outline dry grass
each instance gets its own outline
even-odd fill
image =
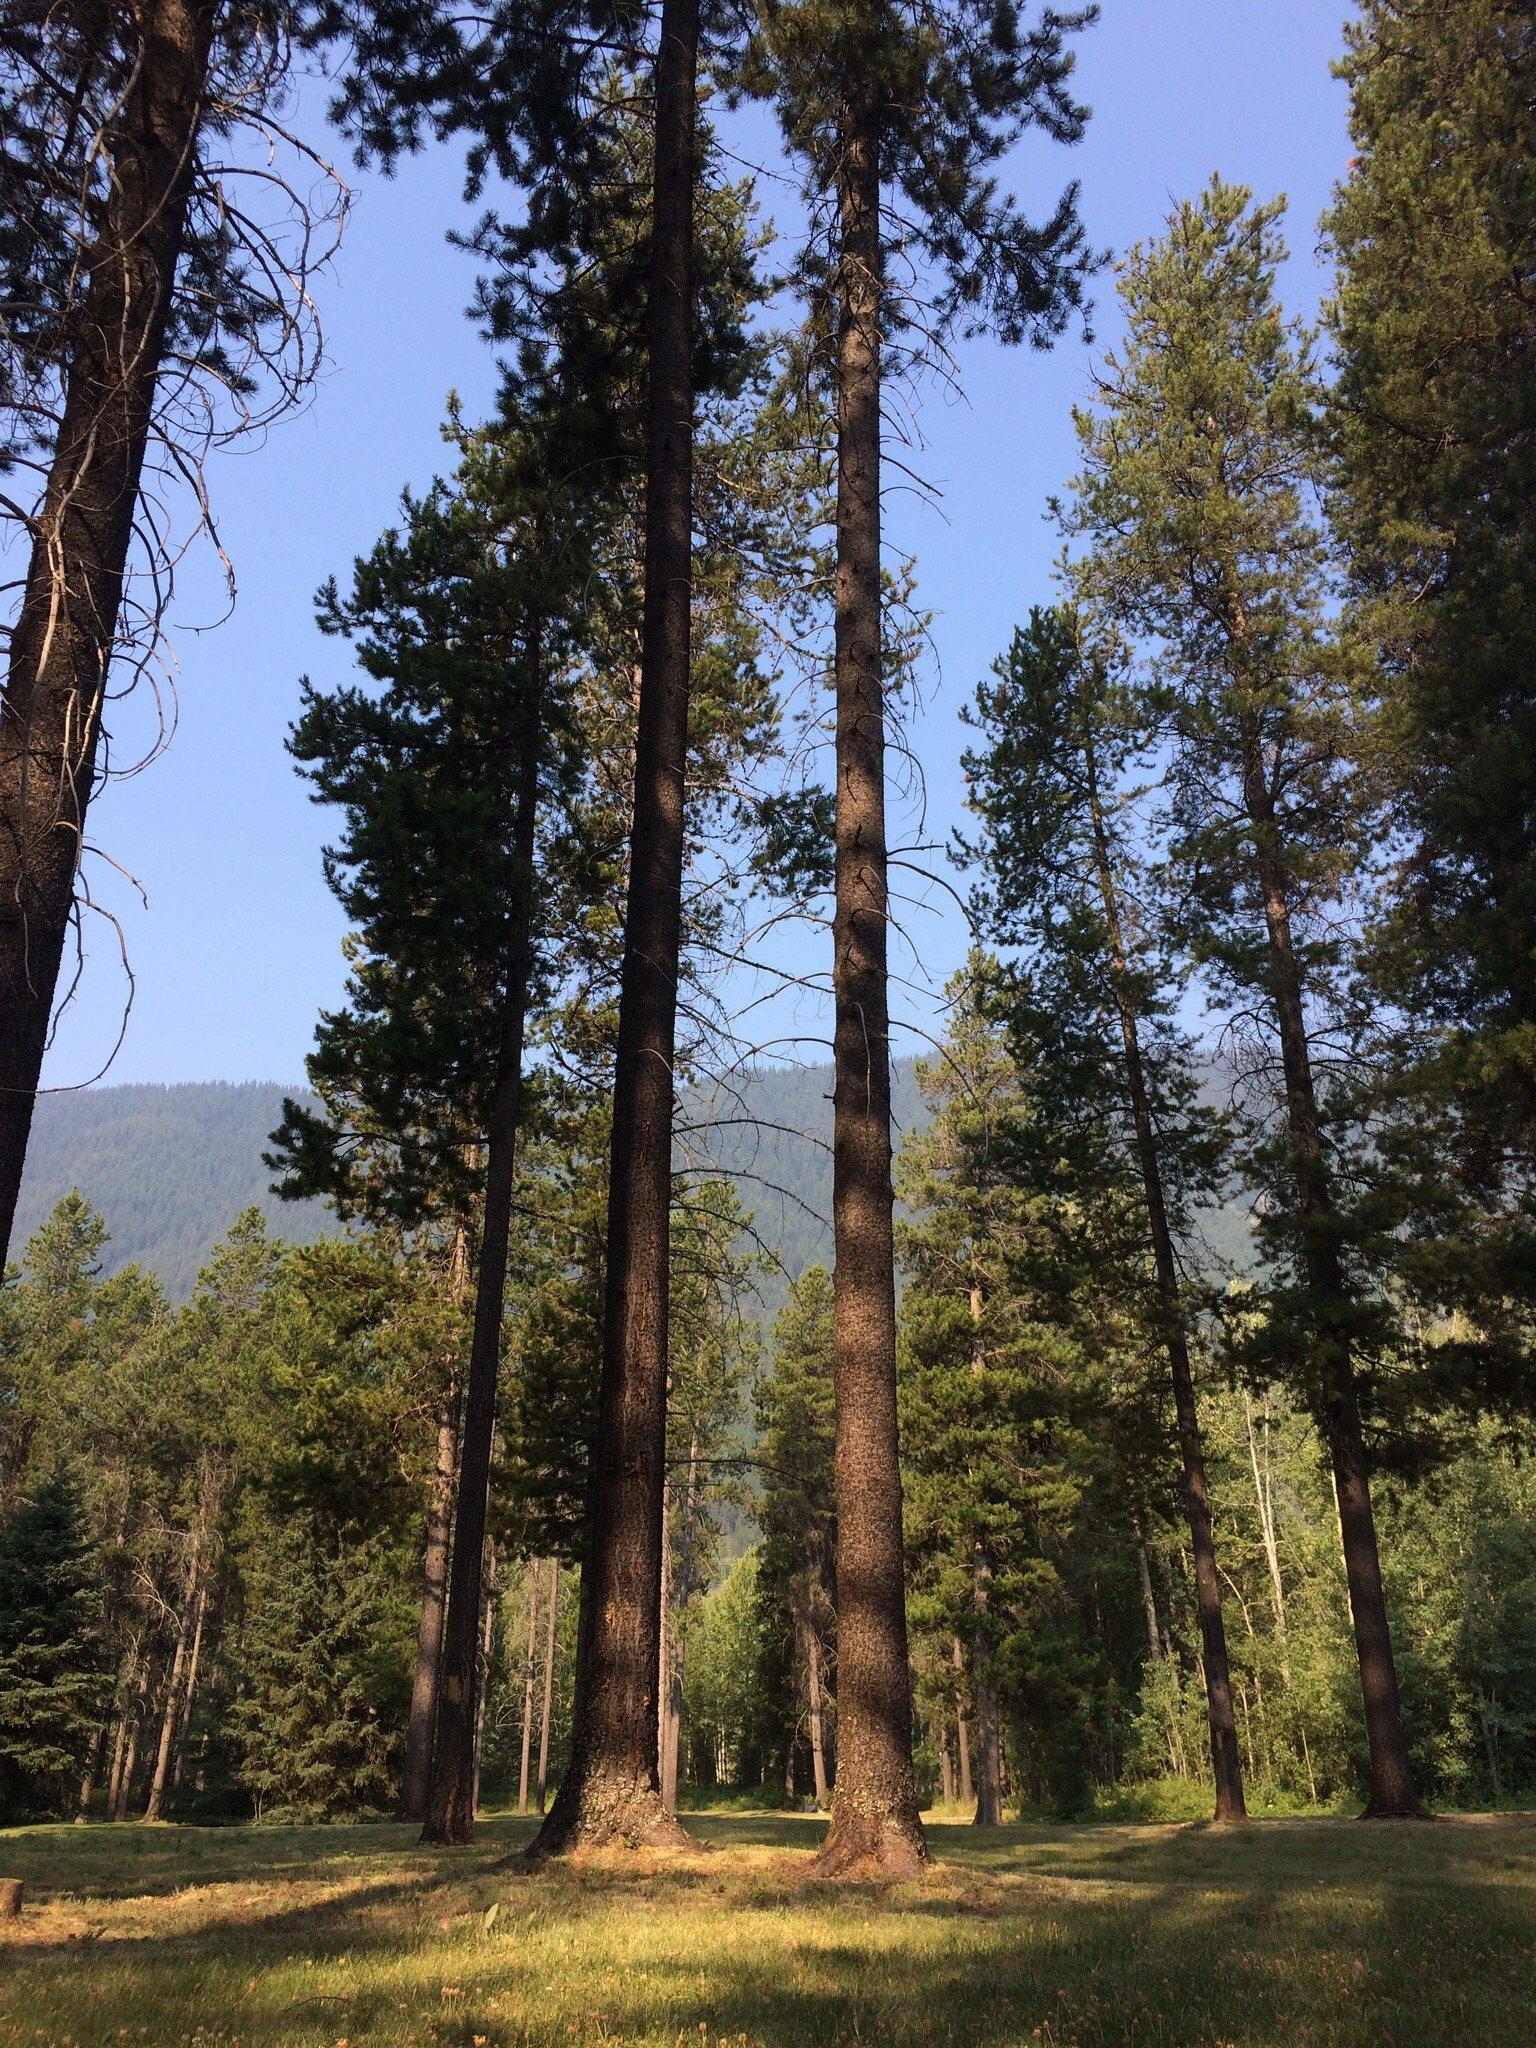
[[[690,1816],[698,1854],[608,1858],[528,1877],[507,1866],[529,1825],[493,1819],[468,1852],[423,1852],[404,1828],[32,1829],[0,1837],[0,1872],[26,1878],[28,1907],[0,1948],[0,2043],[56,2048],[149,2043],[221,2048],[569,2048],[624,2043],[656,2048],[1037,2048],[1531,2048],[1536,2041],[1536,1823],[1516,1818],[1370,1827],[1344,1822],[1269,1823],[1238,1835],[1169,1827],[1009,1828],[979,1848],[969,1829],[935,1826],[935,1871],[920,1886],[829,1891],[806,1881],[818,1823],[781,1817]]]

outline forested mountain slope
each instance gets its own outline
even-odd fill
[[[41,1098],[17,1222],[18,1249],[61,1197],[75,1187],[103,1214],[111,1234],[105,1262],[109,1271],[134,1261],[157,1274],[175,1300],[184,1298],[211,1247],[248,1205],[260,1208],[283,1238],[308,1243],[326,1229],[326,1210],[317,1202],[287,1203],[274,1196],[261,1156],[289,1090],[276,1083],[212,1083],[109,1086]],[[686,1096],[679,1121],[679,1159],[698,1170],[721,1170],[735,1179],[770,1267],[759,1282],[765,1314],[777,1309],[788,1281],[814,1262],[831,1263],[831,1068],[819,1066],[758,1073],[736,1087]],[[897,1140],[926,1121],[911,1058],[896,1062],[893,1079]],[[1206,1233],[1223,1256],[1243,1260],[1245,1233],[1238,1210],[1224,1210],[1207,1220]]]
[[[13,1239],[18,1250],[61,1197],[75,1188],[104,1216],[111,1235],[104,1262],[109,1271],[134,1262],[157,1274],[174,1299],[185,1298],[210,1248],[247,1206],[258,1206],[286,1239],[309,1242],[324,1230],[327,1212],[319,1202],[284,1203],[273,1192],[261,1157],[287,1091],[280,1083],[211,1083],[173,1085],[122,1085],[47,1095],[40,1097]]]
[[[281,1236],[307,1243],[326,1228],[326,1210],[317,1202],[287,1203],[274,1196],[261,1156],[289,1090],[274,1082],[107,1086],[41,1098],[17,1222],[19,1248],[63,1195],[76,1188],[103,1214],[112,1236],[105,1259],[109,1271],[134,1261],[158,1275],[174,1298],[184,1298],[209,1250],[246,1206],[258,1206]],[[774,1267],[762,1283],[766,1302],[776,1305],[785,1281],[816,1260],[830,1261],[831,1069],[817,1067],[751,1076],[739,1090],[687,1097],[681,1117],[680,1155],[689,1165],[733,1173]],[[896,1071],[898,1134],[921,1114],[911,1060]]]

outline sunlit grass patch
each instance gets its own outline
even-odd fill
[[[831,1890],[810,1877],[818,1823],[795,1816],[693,1816],[701,1849],[671,1857],[611,1856],[529,1877],[514,1862],[531,1824],[492,1819],[469,1851],[423,1852],[408,1829],[37,1829],[2,1837],[4,1866],[27,1879],[29,1905],[0,1965],[0,2044],[77,2048],[123,2042],[226,2048],[681,2048],[1037,2048],[1385,2048],[1530,2048],[1536,1999],[1536,1826],[1518,1820],[1369,1827],[1342,1823],[1278,1824],[1235,1833],[1163,1827],[1009,1828],[988,1839],[961,1825],[933,1825],[934,1871],[921,1885]]]

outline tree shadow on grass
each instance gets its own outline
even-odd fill
[[[375,1857],[348,1839],[345,1855],[307,1864],[310,1884],[353,1879],[336,1897],[292,1896],[291,1867],[330,1832],[312,1829],[219,1883],[263,1889],[246,1921],[195,1920],[200,1893],[162,1904],[131,1939],[53,1942],[6,1959],[39,1964],[22,1994],[27,2011],[83,2045],[109,2041],[132,2014],[153,2013],[167,2042],[214,2022],[255,2048],[398,2046],[405,2038],[532,2048],[579,2043],[748,2043],[750,2048],[1021,2048],[1282,2048],[1529,2048],[1536,2000],[1536,1897],[1526,1835],[1416,1828],[1277,1838],[1260,1829],[1229,1837],[1174,1830],[1019,1831],[975,1854],[943,1841],[933,1879],[912,1887],[815,1886],[777,1833],[722,1822],[709,1829],[717,1852],[643,1867],[635,1857],[520,1877],[494,1867],[529,1824],[491,1822],[466,1852],[414,1851],[408,1830],[382,1830]]]

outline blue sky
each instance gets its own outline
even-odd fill
[[[326,815],[310,804],[283,748],[302,674],[337,675],[341,654],[313,629],[311,593],[327,573],[341,572],[391,518],[402,484],[425,482],[444,461],[438,428],[451,389],[474,415],[494,388],[491,357],[464,314],[473,272],[444,236],[463,216],[457,159],[445,150],[406,165],[395,179],[348,171],[356,198],[344,248],[316,292],[330,360],[309,405],[254,446],[215,460],[211,488],[240,593],[230,620],[200,631],[221,608],[207,567],[187,574],[177,608],[180,722],[169,752],[142,775],[109,788],[92,815],[92,839],[141,884],[149,902],[98,865],[96,890],[122,922],[136,986],[127,1032],[111,1080],[299,1079],[317,1011],[340,991],[342,922],[320,879]],[[1314,257],[1317,218],[1348,159],[1345,94],[1328,69],[1340,46],[1344,0],[1105,0],[1099,25],[1081,39],[1078,84],[1094,111],[1087,138],[1075,151],[1025,149],[1016,167],[1018,189],[1044,207],[1067,175],[1079,178],[1092,241],[1115,251],[1156,231],[1171,201],[1196,191],[1213,170],[1291,199],[1289,301],[1310,312],[1327,283]],[[928,835],[942,837],[961,816],[958,711],[1031,602],[1047,594],[1054,541],[1043,508],[1074,468],[1070,408],[1084,393],[1090,353],[1074,334],[1047,357],[974,341],[961,351],[963,397],[927,396],[921,469],[943,494],[933,508],[899,493],[887,508],[890,543],[917,556],[921,599],[934,613],[935,664],[913,739],[929,785]],[[61,1024],[44,1083],[77,1086],[101,1068],[117,1036],[125,987],[113,937],[95,928],[83,993]],[[910,923],[924,973],[904,998],[912,1023],[932,1022],[930,993],[964,952],[962,922],[940,895]],[[1112,282],[1097,286],[1097,344],[1115,337]],[[318,136],[323,94],[304,91],[298,125]]]

